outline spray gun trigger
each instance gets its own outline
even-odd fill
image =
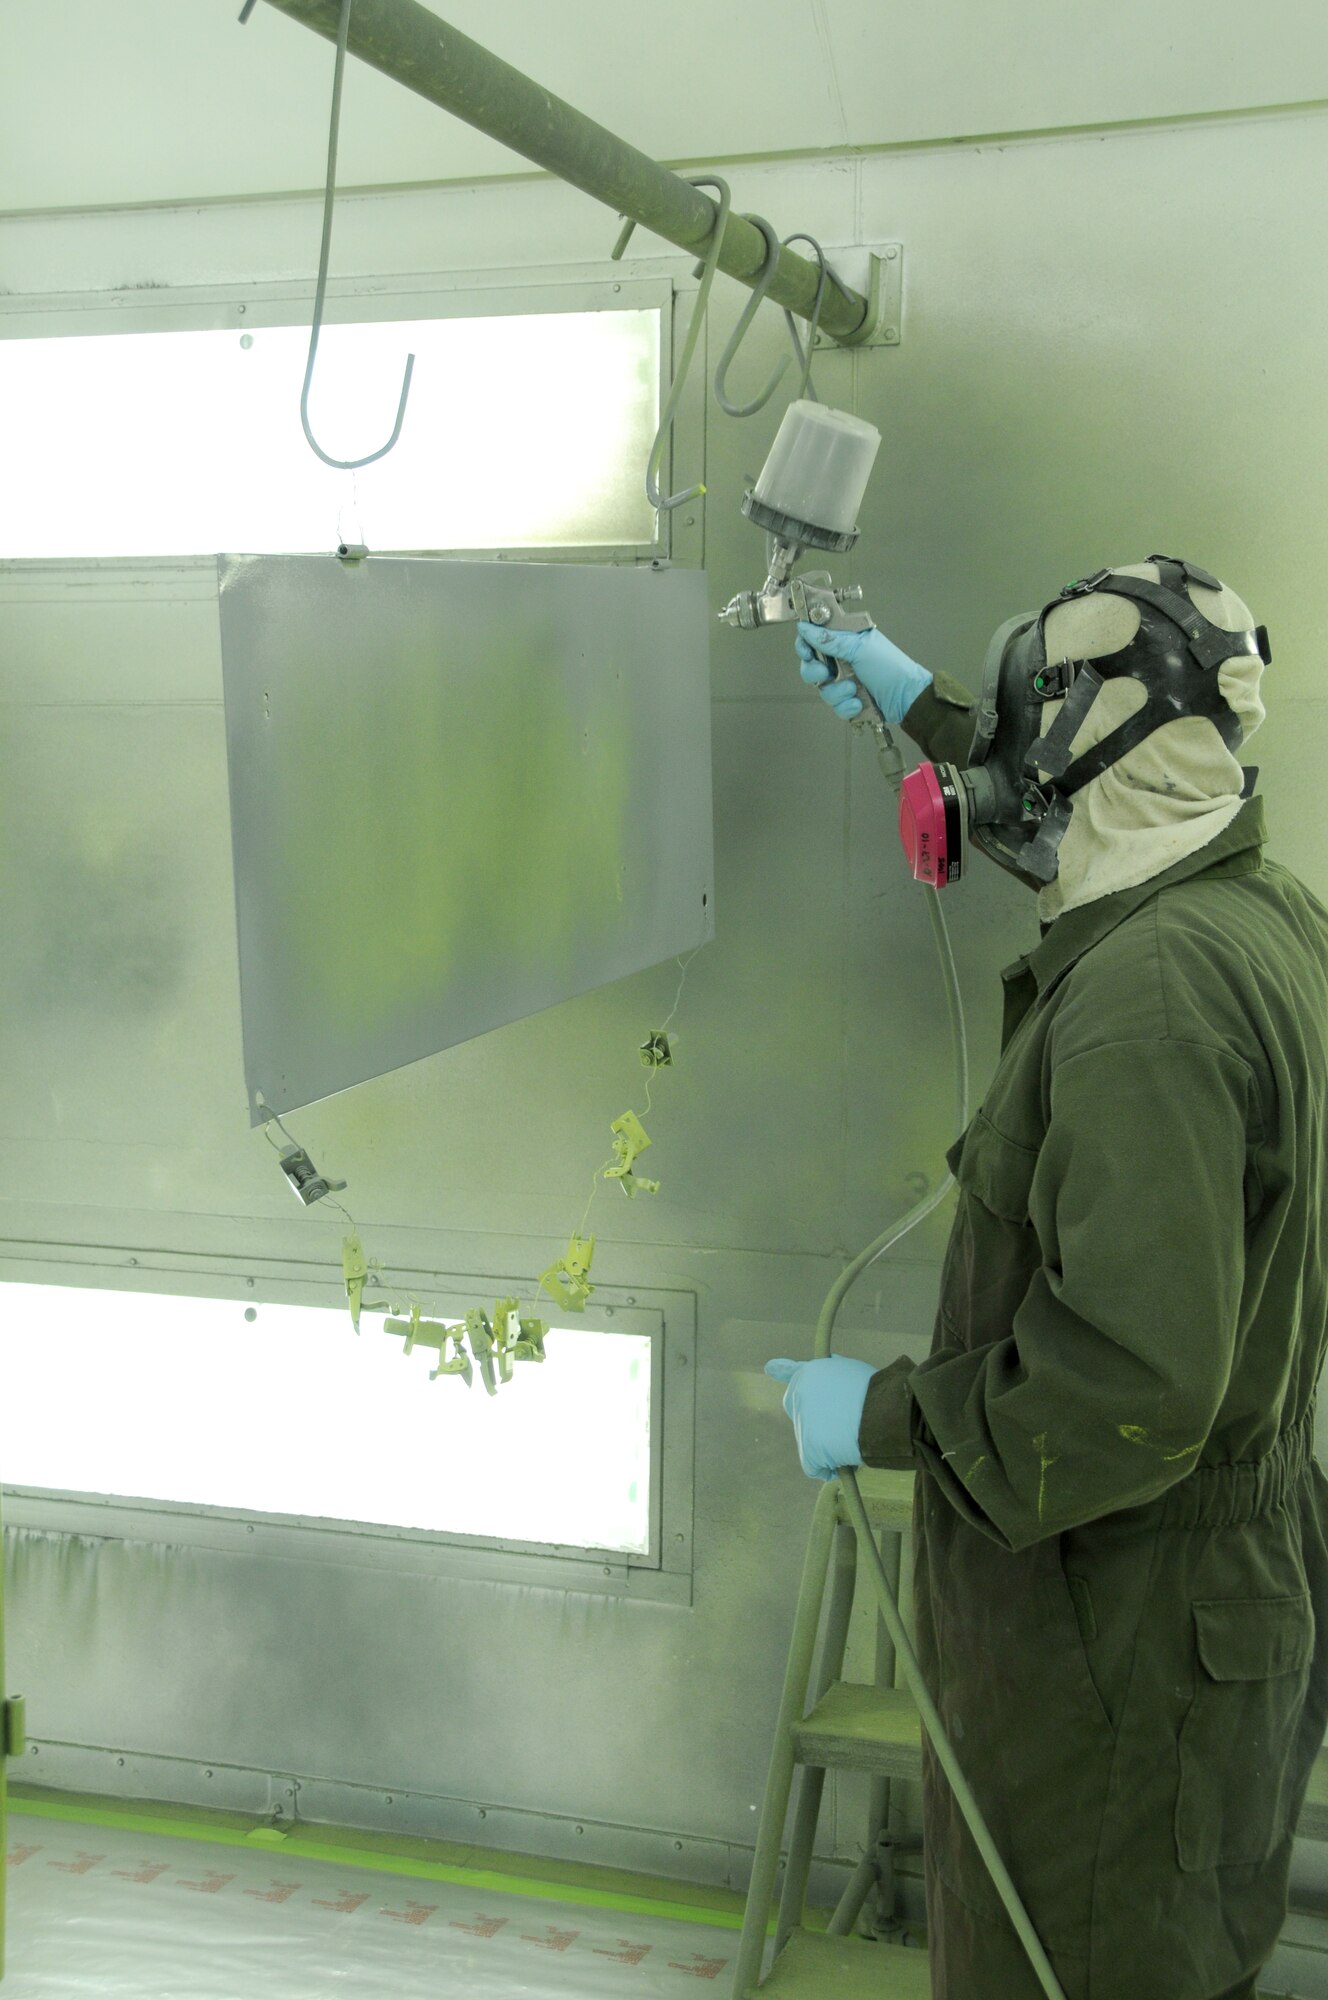
[[[828,676],[827,685],[839,681],[852,681],[855,685],[857,697],[861,704],[861,712],[850,720],[855,729],[868,728],[879,737],[883,748],[892,744],[893,740],[884,716],[875,700],[842,660],[823,653],[813,646],[812,653],[817,662],[826,668]]]

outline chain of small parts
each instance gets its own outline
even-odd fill
[[[690,966],[700,948],[698,945],[685,961],[679,957],[675,962],[681,967],[681,974],[671,1010],[658,1033],[665,1034],[678,1013],[682,993]],[[615,1164],[612,1157],[601,1164],[592,1177],[591,1191],[576,1234],[584,1238],[586,1226],[606,1168]],[[652,1103],[653,1068],[648,1073],[644,1114],[634,1114],[643,1119],[650,1114]],[[532,1304],[538,1300],[538,1287],[531,1297]]]
[[[671,1009],[658,1033],[666,1033],[677,1014],[690,965],[699,946],[684,960],[679,957],[680,977]],[[274,1149],[280,1151],[279,1143],[272,1138],[270,1127],[274,1123],[292,1146],[299,1146],[298,1142],[277,1114],[269,1108],[264,1127],[265,1136]],[[614,1163],[611,1157],[593,1174],[591,1192],[577,1234],[583,1235],[605,1169]],[[344,1205],[328,1196],[330,1205],[345,1217],[353,1233],[359,1237],[358,1224]],[[533,1308],[539,1301],[538,1285],[522,1293],[519,1317],[527,1304]],[[653,1069],[647,1076],[645,1108],[642,1119],[650,1114],[652,1103]],[[393,1312],[405,1310],[390,1300]],[[390,1287],[379,1287],[389,1292]]]

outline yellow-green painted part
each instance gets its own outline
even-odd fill
[[[588,1277],[596,1240],[594,1236],[585,1239],[573,1234],[566,1256],[540,1274],[539,1285],[567,1310],[581,1312],[593,1289]]]
[[[365,1257],[358,1234],[342,1239],[342,1267],[348,1302],[353,1325],[358,1334],[360,1327],[364,1285],[370,1281],[371,1268]]]
[[[603,1178],[617,1180],[625,1195],[632,1197],[638,1192],[656,1193],[659,1188],[659,1181],[636,1176],[633,1170],[635,1161],[652,1143],[635,1112],[630,1109],[610,1125],[614,1136],[615,1165],[603,1168]]]
[[[455,1335],[456,1330],[443,1323],[423,1320],[419,1301],[412,1301],[410,1320],[387,1318],[384,1323],[384,1330],[389,1333],[406,1335],[403,1354],[408,1356],[418,1346],[434,1347],[444,1356],[448,1338]]]
[[[404,1337],[403,1355],[409,1355],[418,1347],[436,1348],[440,1359],[429,1380],[459,1374],[469,1388],[473,1380],[472,1353],[482,1363],[487,1356],[496,1361],[502,1383],[512,1381],[514,1361],[545,1361],[544,1340],[550,1328],[542,1319],[520,1319],[518,1298],[498,1299],[491,1319],[479,1309],[467,1313],[463,1323],[447,1323],[423,1319],[419,1300],[411,1300],[409,1319],[389,1317],[383,1322],[385,1332]],[[448,1342],[454,1347],[451,1361],[446,1358]],[[362,1310],[376,1310],[371,1304]],[[343,1249],[343,1265],[348,1259]]]

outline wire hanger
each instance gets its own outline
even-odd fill
[[[766,256],[747,303],[715,372],[714,393],[721,408],[730,416],[745,417],[755,414],[767,404],[788,368],[787,356],[779,363],[762,393],[746,404],[735,404],[729,400],[726,391],[727,372],[732,364],[776,272],[782,246],[776,231],[766,219],[756,214],[749,214],[744,218],[759,228],[765,238]],[[804,363],[800,346],[797,350],[800,367]]]
[[[661,418],[659,428],[647,462],[645,485],[649,502],[656,511],[667,511],[706,494],[704,482],[665,498],[661,498],[658,481],[666,440],[679,403],[706,311],[732,201],[728,183],[718,176],[688,176],[691,185],[713,187],[720,196],[718,212],[701,272],[701,280],[684,341],[680,361]],[[636,224],[629,218],[611,255],[613,260],[621,259]]]
[[[394,427],[388,442],[372,453],[350,460],[340,460],[327,454],[313,436],[308,414],[308,402],[321,330],[331,235],[342,80],[353,0],[342,0],[334,77],[319,271],[307,363],[300,403],[301,422],[307,442],[321,461],[333,468],[353,470],[381,459],[395,446],[401,432],[415,360],[413,351],[407,357]]]
[[[785,322],[802,372],[797,397],[820,401],[810,378],[815,344],[828,278],[833,278],[841,292],[846,289],[830,268],[824,251],[817,239],[803,232],[797,232],[784,239],[782,248],[798,241],[806,242],[816,253],[819,267],[818,286],[808,330],[807,352],[804,357],[794,315],[785,308]]]

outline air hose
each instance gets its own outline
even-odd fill
[[[838,1473],[848,1514],[868,1564],[884,1620],[924,1727],[956,1801],[1047,2000],[1066,2000],[1061,1986],[956,1758],[895,1600],[860,1491],[855,1470],[843,1466]],[[836,1314],[857,1277],[937,1208],[955,1183],[949,1172],[935,1191],[859,1253],[838,1277],[826,1299],[817,1323],[814,1358],[829,1356]],[[944,980],[954,1051],[957,1100],[957,1128],[962,1134],[968,1123],[968,1053],[961,999],[948,929],[938,893],[932,889],[926,898]],[[879,728],[879,760],[886,779],[898,796],[904,772],[903,755],[888,728]]]
[[[830,1353],[834,1323],[845,1296],[863,1272],[888,1251],[939,1206],[955,1183],[949,1172],[938,1187],[858,1254],[837,1278],[822,1308],[814,1342],[814,1358],[823,1358]],[[934,891],[926,898],[943,976],[954,1052],[957,1130],[961,1134],[968,1124],[968,1052],[961,997],[948,928],[938,894]],[[884,727],[876,732],[881,738],[878,753],[881,769],[897,797],[904,773],[903,755],[891,732]]]

